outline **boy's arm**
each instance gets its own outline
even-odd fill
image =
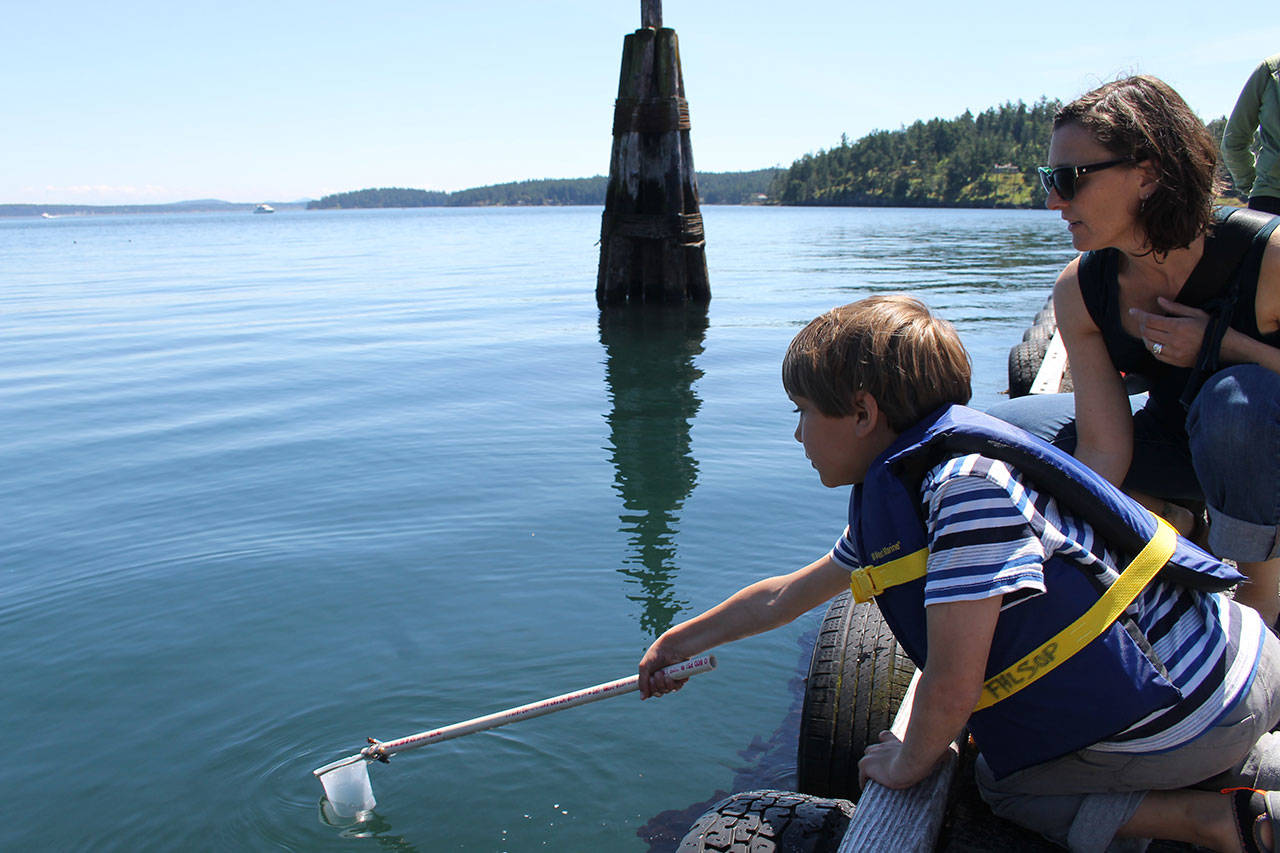
[[[761,580],[741,590],[717,606],[668,630],[651,645],[639,664],[640,690],[643,698],[676,690],[684,683],[671,680],[659,672],[663,667],[682,661],[716,646],[775,628],[788,623],[849,587],[849,571],[828,555],[794,572]]]
[[[928,661],[918,684],[904,740],[900,741],[889,732],[881,732],[879,744],[869,746],[859,764],[860,776],[891,788],[906,788],[922,780],[930,773],[963,728],[980,698],[988,656],[1003,597],[995,596],[986,599],[935,604],[927,607]]]

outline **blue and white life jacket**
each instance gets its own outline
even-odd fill
[[[920,486],[927,471],[950,458],[975,453],[1000,460],[1020,472],[1033,487],[1056,499],[1063,511],[1084,519],[1123,562],[1163,538],[1168,547],[1151,566],[1162,580],[1209,592],[1225,590],[1244,578],[1233,568],[1172,533],[1147,510],[1073,457],[1002,421],[963,406],[944,406],[904,433],[874,462],[863,483],[854,487],[850,505],[850,538],[863,568],[853,574],[855,595],[873,596],[904,650],[921,669],[928,660],[923,568],[928,546]],[[1182,697],[1134,621],[1124,615],[1099,622],[1098,635],[1065,655],[1057,639],[1100,602],[1107,590],[1081,565],[1054,555],[1043,565],[1047,593],[1027,599],[1000,613],[988,661],[983,700],[969,720],[969,730],[997,778],[1109,738],[1152,713],[1176,704]],[[883,589],[876,583],[877,571],[888,564],[917,564],[914,580],[890,580]]]

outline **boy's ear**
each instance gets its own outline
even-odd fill
[[[851,416],[854,420],[855,432],[860,438],[874,431],[883,417],[883,412],[879,409],[878,402],[867,390],[857,390],[853,395]]]

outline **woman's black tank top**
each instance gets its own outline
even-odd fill
[[[1119,301],[1118,267],[1121,251],[1109,248],[1083,254],[1078,267],[1078,277],[1084,304],[1101,333],[1110,358],[1117,370],[1145,378],[1149,384],[1150,404],[1163,421],[1174,427],[1185,420],[1185,411],[1178,402],[1193,370],[1159,362],[1147,349],[1141,340],[1130,335],[1123,329]],[[1227,218],[1230,212],[1220,210],[1204,245],[1204,253],[1175,300],[1192,307],[1204,307],[1225,290],[1230,276],[1237,266],[1238,246],[1252,237],[1258,231],[1256,218],[1237,217]],[[1255,309],[1257,277],[1256,265],[1251,275],[1242,275],[1229,327],[1264,343],[1280,348],[1280,331],[1264,335],[1258,329]],[[1235,243],[1224,230],[1228,227],[1239,229]]]

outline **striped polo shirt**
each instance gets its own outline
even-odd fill
[[[1043,564],[1052,554],[1071,560],[1103,586],[1110,586],[1124,568],[1086,522],[1060,511],[1055,500],[1027,485],[1018,473],[999,461],[971,453],[932,468],[921,485],[930,551],[925,584],[925,605],[1004,596],[1002,611],[1046,591]],[[1150,582],[1126,611],[1147,638],[1156,657],[1163,662],[1172,683],[1181,690],[1185,700],[1153,714],[1091,748],[1106,751],[1144,753],[1164,751],[1185,744],[1215,724],[1242,697],[1249,686],[1261,651],[1265,625],[1254,610],[1233,604],[1227,597],[1181,587],[1158,580]],[[833,558],[851,569],[858,566],[848,529],[832,551]]]

